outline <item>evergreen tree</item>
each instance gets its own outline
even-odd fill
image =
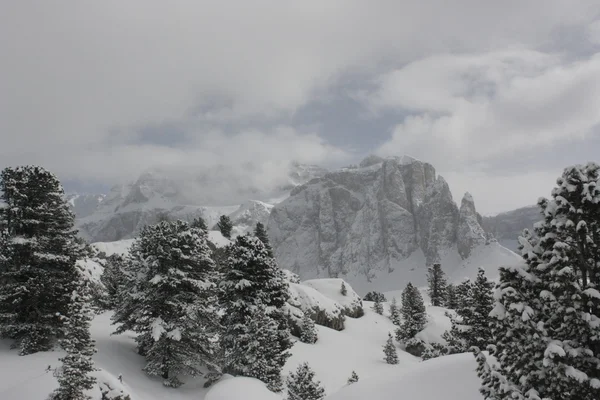
[[[315,381],[315,374],[307,363],[303,363],[298,366],[297,371],[290,373],[287,379],[287,386],[288,396],[287,400],[322,400],[325,396],[325,392],[319,381]]]
[[[355,383],[359,381],[359,377],[355,371],[353,371],[349,379],[348,377],[347,384],[351,384]]]
[[[208,232],[208,227],[203,217],[202,216],[198,216],[191,222],[190,227],[200,229],[206,232]]]
[[[392,298],[392,301],[389,308],[390,314],[390,318],[394,324],[395,325],[399,326],[401,321],[400,310],[398,307],[396,297]]]
[[[481,349],[492,343],[491,330],[491,319],[489,315],[493,307],[492,291],[493,283],[488,280],[485,275],[484,270],[480,268],[476,280],[472,285],[467,295],[457,309],[458,318],[451,316],[452,327],[450,331],[444,333],[443,337],[449,344],[451,353],[461,352],[465,352],[474,346]]]
[[[227,216],[226,215],[222,215],[219,219],[217,226],[221,233],[225,238],[231,239],[231,235],[233,226],[231,219]]]
[[[381,301],[377,298],[374,303],[372,307],[374,311],[380,315],[384,314],[383,313],[383,305]]]
[[[347,289],[344,282],[342,281],[341,285],[340,292],[343,296],[346,296],[347,294]]]
[[[441,268],[441,264],[436,263],[428,269],[427,279],[428,281],[428,293],[430,297],[431,303],[434,306],[442,306],[446,303],[447,289],[448,284],[446,280],[445,275]]]
[[[318,338],[316,330],[315,323],[310,316],[308,312],[304,312],[304,314],[301,325],[301,333],[300,340],[305,343],[312,344],[317,342]]]
[[[78,278],[75,263],[79,250],[73,227],[74,217],[63,197],[64,192],[57,178],[45,169],[35,166],[5,168],[0,175],[1,200],[6,204],[0,208],[0,231],[4,232],[5,245],[0,248],[0,330],[0,336],[16,340],[21,355],[47,350],[53,347],[55,339],[65,335],[62,319],[67,314],[72,294],[76,287]]]
[[[456,286],[453,284],[449,284],[447,287],[446,300],[445,307],[455,310],[458,308],[458,304],[459,300],[458,298]]]
[[[93,388],[96,379],[89,374],[95,370],[92,357],[95,352],[94,342],[91,338],[90,331],[90,323],[93,317],[89,304],[90,302],[89,289],[84,277],[80,275],[76,290],[72,294],[71,301],[68,307],[68,315],[64,318],[65,330],[65,337],[60,341],[67,354],[61,360],[62,366],[58,373],[59,386],[50,396],[50,400],[85,400],[92,399],[84,393]]]
[[[220,339],[225,353],[225,372],[235,375],[252,376],[252,364],[259,363],[270,372],[263,374],[270,376],[265,382],[272,391],[279,391],[283,388],[280,373],[286,360],[290,355],[288,350],[292,345],[286,316],[283,309],[290,295],[283,271],[279,269],[262,242],[256,237],[245,235],[236,237],[236,241],[227,248],[228,258],[226,270],[220,286],[224,311],[223,324],[226,330]],[[269,342],[269,352],[262,348],[249,349],[247,344],[253,341],[253,331],[247,324],[248,315],[266,313],[264,320],[275,322],[276,330],[264,329],[264,334],[271,336],[263,340]]]
[[[396,340],[405,342],[415,337],[415,335],[424,329],[427,319],[424,302],[419,290],[410,283],[409,282],[402,294],[402,306],[401,308],[402,322],[396,332]]]
[[[600,209],[599,166],[593,163],[567,168],[558,180],[550,200],[542,199],[538,202],[544,219],[535,225],[535,237],[526,231],[519,239],[522,255],[527,264],[500,268],[500,278],[494,297],[496,301],[492,314],[492,332],[495,344],[488,349],[498,362],[490,366],[484,354],[477,351],[478,371],[483,383],[482,392],[486,399],[539,399],[590,400],[600,398],[600,294],[598,287],[600,280]]]
[[[270,257],[274,257],[273,250],[270,244],[268,236],[264,225],[260,222],[259,221],[256,225],[254,232],[255,236],[262,242],[266,249]]]
[[[113,254],[107,258],[103,273],[100,278],[100,279],[106,290],[106,307],[109,309],[114,309],[118,306],[120,289],[126,281],[123,270],[123,257],[117,254]]]
[[[177,376],[184,375],[196,376],[202,374],[202,367],[206,366],[210,371],[220,371],[219,351],[216,340],[220,330],[216,287],[214,282],[216,270],[207,243],[207,232],[197,228],[191,228],[182,220],[145,227],[132,247],[129,258],[125,265],[133,279],[133,284],[113,318],[114,323],[121,323],[116,333],[129,329],[137,333],[136,341],[141,354],[146,356],[146,365],[144,369],[149,375],[162,377],[166,386],[176,387],[182,384]]]
[[[385,354],[384,360],[389,364],[398,364],[398,357],[396,348],[391,333],[389,333],[388,338],[385,345],[384,346],[384,356]]]
[[[380,302],[384,302],[387,301],[385,297],[386,296],[381,293],[376,291],[371,291],[366,294],[364,298],[365,301],[369,301],[373,302],[377,301],[378,298]]]

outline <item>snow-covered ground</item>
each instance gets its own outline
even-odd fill
[[[284,370],[284,374],[294,370],[301,362],[308,362],[325,388],[329,400],[374,399],[383,400],[401,397],[423,400],[481,400],[477,390],[479,381],[474,371],[475,363],[471,354],[445,357],[424,362],[398,348],[400,362],[397,366],[384,363],[382,348],[389,332],[393,332],[395,327],[386,315],[382,316],[371,311],[372,302],[364,302],[365,316],[359,319],[347,318],[343,332],[317,326],[319,341],[313,345],[296,342]],[[285,394],[273,395],[262,390],[260,383],[250,379],[231,378],[216,385],[211,389],[205,389],[201,378],[189,380],[184,386],[174,389],[164,387],[159,379],[150,378],[141,371],[145,360],[135,352],[135,344],[131,335],[111,335],[110,312],[96,316],[92,324],[92,334],[99,352],[93,357],[97,367],[101,369],[97,374],[102,380],[118,386],[117,377],[122,373],[124,389],[128,391],[134,400],[265,400],[283,398]],[[11,350],[9,341],[0,341],[0,399],[41,400],[56,387],[56,381],[51,372],[44,372],[48,366],[57,367],[61,351],[42,353],[20,357],[15,350]],[[429,339],[434,338],[447,328],[442,308],[429,307],[430,321],[423,333]],[[347,379],[355,370],[361,379],[358,383],[347,387]]]

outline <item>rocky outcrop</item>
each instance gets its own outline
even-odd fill
[[[518,251],[518,238],[522,233],[524,229],[532,230],[534,224],[542,219],[539,206],[533,205],[506,212],[490,217],[483,217],[482,226],[487,233],[495,238],[504,246],[514,251]]]
[[[362,274],[368,279],[380,271],[392,271],[395,261],[405,259],[418,249],[422,250],[428,265],[439,260],[441,252],[450,249],[456,250],[460,216],[447,183],[442,177],[437,176],[432,165],[407,157],[380,158],[371,156],[366,159],[356,168],[347,168],[332,172],[295,188],[290,197],[273,208],[268,225],[270,238],[281,266],[292,270],[303,278],[344,276],[350,274]],[[477,232],[482,227],[467,225]]]
[[[459,220],[457,236],[457,246],[459,254],[464,259],[468,258],[474,248],[486,242],[486,235],[481,225],[481,217],[476,211],[474,202],[470,193],[466,193],[462,200],[459,215]]]

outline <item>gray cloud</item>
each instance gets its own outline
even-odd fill
[[[565,140],[589,140],[597,123],[598,49],[600,5],[594,0],[480,1],[374,1],[349,0],[288,2],[272,1],[110,1],[98,2],[10,2],[0,5],[0,140],[0,164],[41,163],[69,181],[104,184],[133,180],[140,172],[155,165],[188,171],[224,162],[246,179],[244,164],[253,161],[260,174],[257,185],[279,178],[282,164],[292,159],[304,162],[339,164],[350,162],[372,150],[393,154],[410,152],[437,165],[439,171],[476,194],[480,208],[491,212],[514,206],[511,202],[496,201],[486,183],[490,162],[500,166],[506,154],[540,145],[548,153]],[[532,187],[522,199],[538,196]]]

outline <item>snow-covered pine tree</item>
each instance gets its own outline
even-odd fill
[[[448,284],[443,271],[440,263],[436,263],[429,267],[427,276],[428,284],[428,293],[431,300],[431,304],[434,306],[442,306],[445,304],[447,295],[447,288]]]
[[[535,225],[535,237],[527,232],[519,239],[526,265],[500,268],[500,280],[495,292],[495,306],[492,312],[492,330],[496,345],[488,348],[498,361],[492,367],[488,364],[483,353],[478,353],[479,373],[483,381],[482,392],[487,399],[496,400],[508,398],[521,399],[542,398],[572,400],[590,400],[600,398],[600,294],[598,287],[600,280],[600,208],[600,167],[593,163],[566,168],[559,180],[550,200],[542,199],[538,202],[544,219]]]
[[[303,363],[298,366],[295,372],[290,372],[287,379],[287,389],[288,395],[287,400],[322,400],[325,396],[325,389],[321,386],[321,382],[315,380],[315,374],[314,372],[307,363]]]
[[[318,337],[316,330],[315,323],[310,316],[308,312],[304,312],[304,315],[301,324],[301,332],[300,339],[303,343],[312,344],[317,343]]]
[[[190,228],[186,222],[176,221],[145,227],[134,244],[128,261],[129,271],[138,273],[135,285],[115,315],[114,323],[124,323],[116,332],[121,332],[124,328],[133,330],[138,334],[136,341],[146,359],[144,370],[150,375],[163,377],[165,386],[177,387],[183,383],[177,378],[181,375],[200,376],[204,365],[211,371],[220,371],[219,348],[216,340],[221,330],[218,312],[215,279],[216,270],[207,243],[207,232],[197,228]]]
[[[217,226],[221,233],[225,238],[231,239],[231,235],[233,227],[232,221],[231,220],[228,216],[224,215],[222,215],[219,219]]]
[[[398,364],[399,360],[398,359],[397,351],[395,345],[393,341],[392,333],[388,333],[388,338],[384,346],[383,345],[384,359],[387,364]]]
[[[398,341],[405,342],[415,337],[415,335],[424,329],[427,319],[424,303],[420,291],[409,282],[402,294],[402,304],[401,311],[402,321],[399,327],[396,331],[396,337]]]
[[[265,227],[261,222],[257,222],[254,232],[254,235],[262,242],[266,249],[270,257],[274,257],[273,250],[270,244],[267,232]]]
[[[109,309],[114,309],[117,307],[119,299],[119,293],[121,288],[126,281],[124,274],[123,267],[124,262],[123,257],[117,254],[113,254],[106,259],[105,267],[100,279],[106,290],[106,307]]]
[[[454,310],[458,308],[458,303],[459,301],[456,290],[456,286],[453,284],[449,284],[447,287],[446,300],[445,307]]]
[[[376,298],[376,299],[372,307],[373,310],[380,315],[383,315],[383,312],[384,310],[382,302],[381,303],[380,298]]]
[[[90,334],[90,323],[93,317],[93,313],[89,305],[91,301],[88,284],[82,274],[80,273],[76,289],[72,294],[67,314],[64,318],[65,330],[65,337],[59,341],[67,354],[60,359],[62,365],[57,374],[59,386],[50,396],[49,400],[87,400],[92,398],[85,393],[94,387],[96,380],[91,374],[95,370],[92,357],[95,352],[95,346]]]
[[[395,297],[392,300],[389,308],[390,316],[391,321],[396,325],[399,326],[401,321],[400,310],[397,304],[397,301]]]
[[[343,296],[346,296],[347,294],[347,289],[344,282],[342,281],[341,285],[340,292]]]
[[[355,383],[359,381],[359,377],[357,373],[353,370],[351,376],[348,378],[347,383],[347,384],[351,384]]]
[[[73,227],[74,217],[63,197],[64,193],[59,181],[53,174],[37,165],[4,169],[0,176],[0,189],[3,206],[0,206],[0,231],[4,231],[6,245],[0,249],[0,320],[0,336],[16,340],[21,355],[48,350],[53,347],[56,338],[64,336],[64,325],[61,318],[67,314],[72,292],[75,288],[78,276],[75,264],[79,250]]]
[[[385,302],[386,300],[385,295],[382,294],[382,293],[375,291],[371,291],[366,294],[364,298],[365,301],[368,301],[375,302],[378,298],[380,302]]]
[[[456,310],[457,317],[450,316],[452,324],[451,330],[444,333],[443,337],[448,343],[450,353],[456,353],[467,352],[470,348],[475,346],[480,349],[484,349],[490,344],[492,344],[491,325],[491,318],[489,315],[493,307],[493,302],[492,293],[493,283],[486,278],[484,270],[479,268],[477,277],[475,281],[468,292],[468,296]]]
[[[223,324],[226,329],[220,340],[225,353],[225,372],[235,375],[252,376],[252,364],[259,362],[269,369],[269,380],[265,382],[272,391],[279,391],[283,388],[280,373],[286,360],[290,355],[287,350],[292,346],[287,318],[283,310],[289,296],[288,286],[283,271],[279,269],[263,244],[258,238],[247,235],[237,237],[227,250],[228,260],[224,276],[220,286],[224,311]],[[247,324],[247,316],[262,311],[266,314],[266,320],[273,320],[278,328],[273,331],[264,328],[265,334],[269,333],[275,336],[268,341],[276,340],[277,345],[270,345],[268,352],[258,347],[255,354],[243,343],[252,341],[253,332]]]
[[[199,217],[194,218],[190,225],[193,228],[201,229],[202,230],[208,232],[208,227],[203,217],[201,216],[197,216]]]

